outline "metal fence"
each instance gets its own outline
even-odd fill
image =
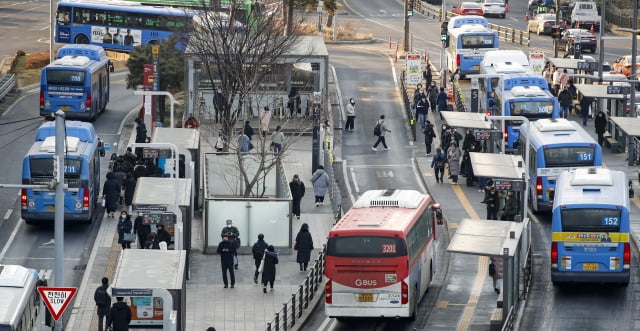
[[[411,106],[411,100],[409,97],[408,90],[406,84],[406,72],[402,70],[400,81],[404,107],[406,115],[409,120],[409,123],[413,139],[415,141],[417,140],[416,125],[416,117],[415,110]]]
[[[14,74],[5,74],[0,80],[0,100],[2,100],[14,87],[16,82]]]
[[[605,21],[607,24],[614,25],[618,27],[627,28],[632,28],[633,21],[632,10],[628,9],[621,9],[616,6],[611,2],[608,2],[606,11],[605,16]],[[639,22],[638,26],[640,26],[640,20],[637,16],[635,19]]]
[[[292,294],[291,299],[287,302],[283,304],[283,308],[275,314],[274,319],[267,324],[266,331],[290,330],[299,323],[305,322],[301,318],[304,310],[309,308],[314,309],[310,305],[316,295],[321,295],[322,291],[317,291],[322,288],[324,270],[325,266],[324,262],[325,250],[325,244],[322,250],[311,265],[310,271],[305,278],[305,281],[301,284],[296,292]]]
[[[455,104],[456,108],[455,110],[461,112],[467,112],[466,101],[462,88],[459,84],[458,80],[454,80],[452,84],[453,84],[453,88]]]
[[[530,32],[522,30],[515,29],[508,27],[489,23],[489,28],[496,32],[498,35],[499,40],[512,43],[530,46]],[[415,11],[420,13],[429,18],[433,19],[437,19],[440,21],[446,21],[450,18],[456,15],[449,11],[444,11],[440,8],[427,4],[420,0],[415,2],[414,7]]]

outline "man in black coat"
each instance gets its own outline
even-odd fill
[[[305,185],[300,179],[298,174],[294,174],[293,179],[289,184],[290,189],[292,196],[292,214],[296,216],[297,219],[300,219],[300,203],[305,193]]]
[[[254,244],[252,248],[252,252],[255,264],[256,269],[254,275],[254,283],[256,284],[258,283],[259,267],[262,261],[262,259],[268,246],[268,245],[264,239],[264,234],[260,233],[258,236],[258,239]]]
[[[223,276],[224,288],[228,288],[228,284],[227,271],[228,270],[231,282],[231,288],[234,288],[235,281],[234,266],[234,258],[236,251],[236,247],[234,243],[230,241],[228,236],[224,235],[221,242],[218,245],[217,252],[221,258],[221,262],[222,272]]]
[[[165,241],[168,246],[171,242],[171,237],[168,231],[166,231],[163,224],[157,224],[156,229],[157,234],[156,241],[157,241],[159,246],[159,242]]]
[[[103,331],[103,327],[105,319],[108,327],[110,311],[111,303],[111,298],[108,293],[108,289],[109,287],[108,282],[108,278],[103,277],[101,286],[96,289],[94,295],[94,300],[96,304],[97,308],[97,314],[99,318],[98,331]]]
[[[234,244],[236,248],[240,247],[240,237],[239,239],[240,234],[238,228],[232,225],[233,221],[231,219],[227,219],[226,221],[226,225],[221,231],[221,237],[227,236],[230,242]],[[237,252],[234,251],[234,256],[236,256],[236,260],[235,269],[238,269],[237,258]]]
[[[245,121],[244,130],[244,134],[250,139],[248,140],[252,140],[252,136],[254,135],[254,130],[251,126],[250,121],[246,120],[248,121]]]
[[[144,245],[148,235],[151,233],[151,228],[149,223],[144,218],[141,214],[137,214],[139,215],[135,218],[133,232],[138,236],[138,240],[139,248],[146,248]]]
[[[109,318],[109,324],[112,325],[112,331],[129,331],[129,324],[131,320],[132,316],[130,308],[124,301],[124,297],[116,297],[117,302],[111,307]]]

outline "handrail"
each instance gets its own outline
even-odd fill
[[[15,86],[16,81],[15,79],[15,75],[13,74],[5,74],[0,80],[0,100],[2,100]]]
[[[518,44],[530,46],[530,32],[490,23],[489,28],[497,33],[499,40]],[[449,18],[458,15],[448,11],[444,11],[444,20],[443,17],[443,13],[442,9],[423,2],[424,1],[414,1],[414,10],[429,18],[445,21]]]

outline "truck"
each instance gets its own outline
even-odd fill
[[[570,15],[570,23],[572,28],[577,28],[589,30],[593,27],[594,31],[595,32],[599,31],[600,27],[601,16],[598,13],[598,8],[596,2],[586,1],[578,1],[573,3],[573,8]]]

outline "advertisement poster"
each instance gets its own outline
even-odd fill
[[[139,46],[141,43],[141,30],[114,28],[100,26],[91,26],[91,42],[94,43],[113,44],[129,46]]]
[[[410,53],[406,55],[406,60],[407,84],[414,85],[418,84],[422,82],[422,58],[421,54],[417,53]]]
[[[132,315],[131,325],[160,326],[162,326],[164,317],[163,308],[163,300],[159,297],[130,297],[130,307]]]
[[[540,73],[542,72],[545,64],[545,56],[543,52],[530,52],[529,59],[529,65],[532,71]]]

